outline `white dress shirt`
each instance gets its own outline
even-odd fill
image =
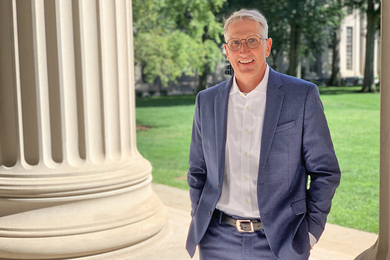
[[[269,72],[268,64],[262,81],[258,85],[255,89],[248,93],[242,93],[237,86],[236,79],[234,78],[228,101],[227,132],[225,159],[225,170],[221,196],[217,206],[218,209],[229,215],[252,218],[260,218],[257,196],[257,184],[262,132],[264,117],[266,98],[266,94]]]

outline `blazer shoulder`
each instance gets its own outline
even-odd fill
[[[279,79],[281,83],[280,89],[286,92],[292,91],[295,93],[299,92],[304,93],[312,92],[312,91],[318,94],[319,96],[319,91],[317,86],[314,83],[288,75],[276,72]]]
[[[310,88],[315,87],[317,87],[314,83],[301,79],[295,77],[280,73],[278,73],[283,84],[284,85],[297,85],[306,86]]]
[[[224,81],[220,83],[209,88],[205,89],[201,91],[197,94],[198,96],[207,97],[213,97],[220,94],[225,92],[226,91],[230,91],[230,87],[232,83],[232,78],[229,79]]]

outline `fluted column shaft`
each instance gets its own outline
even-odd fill
[[[130,246],[147,239],[160,231],[166,222],[166,211],[151,189],[151,165],[137,152],[135,134],[132,20],[131,1],[125,0],[55,0],[51,1],[37,0],[28,1],[2,0],[0,4],[0,228],[0,259],[49,259],[90,255]]]

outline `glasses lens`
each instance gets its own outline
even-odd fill
[[[241,42],[240,39],[230,39],[227,44],[229,48],[230,49],[234,51],[238,50],[239,49],[240,49]]]
[[[260,37],[256,36],[250,36],[245,40],[248,47],[252,49],[258,47],[260,43],[261,39]],[[236,51],[240,49],[241,47],[241,42],[243,39],[242,40],[238,39],[230,39],[227,44],[227,45],[230,50]]]
[[[249,48],[253,48],[252,49],[257,47],[258,45],[259,47],[260,42],[260,38],[256,36],[250,36],[252,37],[248,37],[246,40],[247,45]]]

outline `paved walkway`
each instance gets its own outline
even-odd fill
[[[131,254],[130,260],[190,260],[189,256],[185,250],[185,244],[190,218],[190,202],[188,192],[180,189],[158,184],[153,184],[153,189],[167,207],[169,216],[168,224],[160,234],[149,240],[144,244],[139,244]],[[373,245],[377,239],[377,235],[370,233],[331,224],[327,224],[324,232],[320,240],[312,250],[310,260],[352,260],[362,252]],[[196,254],[193,260],[199,260],[198,254]]]

